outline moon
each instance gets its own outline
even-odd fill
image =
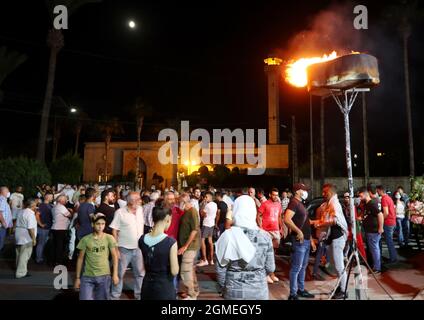
[[[136,27],[136,23],[132,20],[131,19],[128,23],[128,26],[132,29],[134,29]]]

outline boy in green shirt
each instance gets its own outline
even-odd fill
[[[93,226],[94,232],[82,238],[77,247],[80,251],[76,268],[76,278],[74,288],[80,290],[79,296],[80,300],[109,300],[111,287],[111,279],[109,261],[109,252],[112,254],[113,270],[112,280],[115,285],[119,283],[118,270],[118,257],[116,251],[116,241],[111,235],[104,233],[106,219],[103,214],[99,213],[93,217]],[[84,273],[80,279],[80,277],[84,261],[85,258]]]

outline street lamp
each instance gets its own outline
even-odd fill
[[[77,111],[77,109],[73,107],[70,109],[71,114],[72,113],[76,113]]]

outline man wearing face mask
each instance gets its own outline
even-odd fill
[[[309,187],[301,183],[296,183],[293,187],[294,196],[290,202],[285,212],[285,216],[284,221],[288,228],[292,230],[290,235],[292,239],[292,250],[290,276],[290,291],[289,300],[298,300],[298,297],[310,298],[314,298],[314,295],[305,290],[304,285],[307,264],[308,265],[310,250],[312,246],[312,251],[316,250],[315,242],[311,242],[311,228],[308,213],[302,201],[307,199]]]
[[[3,249],[7,232],[7,229],[12,227],[13,225],[11,209],[7,201],[7,200],[10,196],[9,188],[5,186],[1,186],[3,187],[0,187],[0,253],[2,249]]]

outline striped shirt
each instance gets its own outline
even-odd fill
[[[3,196],[0,196],[0,210],[1,214],[2,214],[7,226],[7,228],[9,228],[13,226],[12,216],[10,207],[7,201],[7,198]],[[1,223],[0,226],[1,227],[2,227]]]

